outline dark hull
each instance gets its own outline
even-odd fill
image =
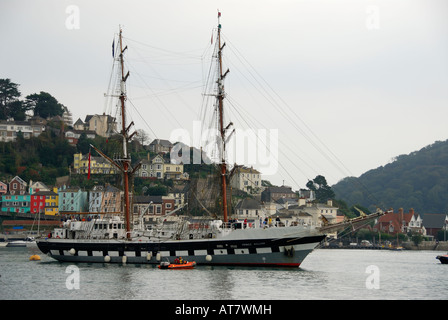
[[[39,241],[38,246],[41,251],[59,261],[65,262],[116,263],[159,264],[161,259],[173,262],[175,258],[181,256],[184,260],[195,261],[197,265],[228,265],[276,267],[280,266],[289,267],[298,267],[309,253],[324,239],[325,235],[316,235],[297,238],[228,240],[192,240],[156,242],[105,240],[64,240],[52,239]]]
[[[445,256],[437,256],[436,259],[439,259],[442,264],[448,264],[448,255],[443,255]]]

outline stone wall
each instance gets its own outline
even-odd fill
[[[417,247],[412,241],[407,241],[409,242],[403,242],[403,244],[402,245],[404,249],[411,250],[433,250],[444,251],[448,251],[448,241],[441,241],[437,243],[436,241],[425,241],[421,242]]]

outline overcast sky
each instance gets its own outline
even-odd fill
[[[200,115],[205,81],[212,52],[211,41],[212,32],[217,24],[217,10],[221,11],[222,34],[227,45],[224,50],[224,68],[230,68],[226,81],[228,119],[238,128],[278,130],[278,167],[275,174],[263,176],[276,184],[284,183],[296,189],[305,186],[307,181],[322,173],[332,185],[346,176],[358,176],[367,171],[386,164],[398,155],[410,153],[436,141],[448,139],[448,2],[443,0],[294,0],[254,0],[126,1],[0,0],[0,78],[9,78],[17,84],[23,96],[42,91],[49,92],[72,111],[74,121],[89,114],[109,112],[104,95],[108,88],[112,65],[112,42],[121,24],[128,49],[126,56],[130,77],[127,84],[131,113],[137,129],[143,129],[153,138],[169,139],[174,129],[184,128],[193,134],[194,121],[203,120]]]

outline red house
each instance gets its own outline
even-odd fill
[[[34,214],[39,213],[39,210],[42,214],[44,212],[45,204],[45,195],[42,195],[38,193],[36,195],[36,193],[31,195],[30,210],[30,212]]]
[[[422,224],[422,220],[418,214],[413,211],[415,210],[411,208],[408,213],[404,213],[403,208],[400,208],[398,212],[391,211],[387,213],[379,218],[377,224],[373,228],[373,230],[395,235],[396,233],[418,232],[423,233]]]
[[[26,193],[27,189],[27,183],[18,176],[16,176],[10,181],[9,186],[9,193],[12,195],[23,195]]]

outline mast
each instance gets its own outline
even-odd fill
[[[223,75],[222,60],[222,50],[225,46],[225,42],[221,47],[221,27],[220,20],[221,14],[218,10],[218,27],[217,34],[218,56],[217,56],[219,71],[217,83],[218,85],[218,89],[217,96],[218,104],[219,124],[218,124],[221,137],[222,148],[221,157],[221,164],[220,162],[221,172],[222,195],[223,207],[222,206],[223,214],[223,221],[228,223],[227,196],[227,186],[226,175],[227,169],[225,157],[226,151],[225,152],[226,139],[225,135],[226,131],[230,125],[225,128],[224,126],[223,111],[224,88],[223,81],[229,70],[227,70]]]
[[[126,93],[126,88],[125,84],[127,79],[129,75],[129,71],[125,76],[124,69],[124,61],[123,54],[127,47],[127,45],[123,50],[122,35],[122,31],[120,27],[119,39],[120,47],[120,56],[119,54],[121,69],[120,94],[121,110],[122,124],[122,128],[121,132],[123,140],[123,156],[120,160],[122,165],[122,169],[124,180],[124,196],[125,204],[124,209],[125,213],[126,235],[127,239],[131,239],[130,216],[130,210],[129,187],[129,178],[131,166],[131,159],[128,153],[127,148],[127,143],[130,138],[128,135],[128,132],[132,123],[126,128],[126,111],[125,107]]]
[[[141,166],[141,162],[133,167],[131,165],[131,158],[127,148],[127,144],[137,132],[129,133],[130,129],[135,124],[132,122],[126,127],[126,109],[125,102],[127,98],[126,91],[126,81],[129,76],[129,70],[125,75],[124,68],[124,59],[123,55],[127,48],[127,45],[123,50],[122,31],[120,27],[119,38],[119,48],[120,52],[119,56],[120,70],[121,75],[120,84],[120,93],[118,97],[120,101],[121,117],[122,126],[121,130],[123,151],[121,158],[116,159],[112,159],[105,154],[93,145],[89,145],[102,157],[108,161],[123,173],[124,195],[124,199],[125,203],[124,208],[126,235],[126,239],[131,239],[131,225],[130,221],[131,217],[130,212],[130,180],[137,169]],[[112,54],[115,59],[114,45],[115,41],[113,43],[113,50]]]

